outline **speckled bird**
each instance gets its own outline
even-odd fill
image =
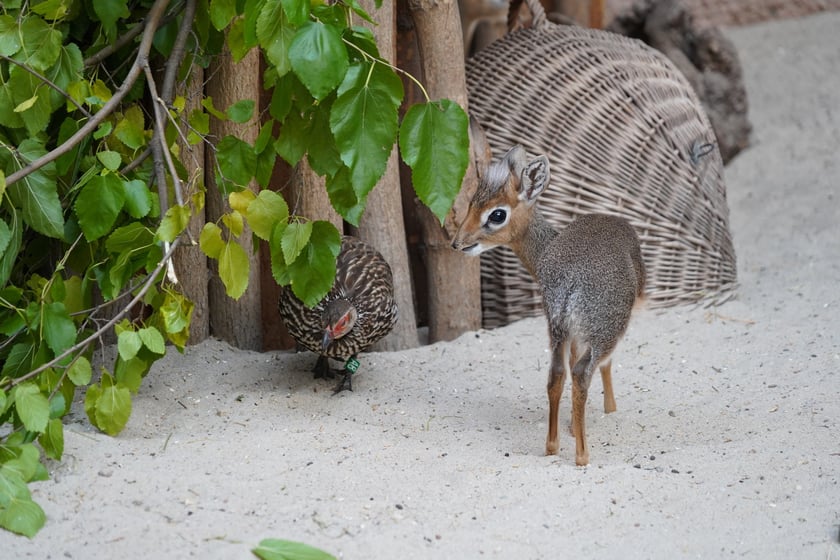
[[[354,237],[343,236],[336,265],[337,269],[333,286],[326,296],[313,308],[309,308],[293,294],[290,286],[283,286],[279,301],[279,312],[289,332],[299,345],[320,355],[313,371],[316,377],[334,377],[336,372],[329,366],[329,357],[345,362],[341,380],[334,391],[339,392],[345,389],[352,390],[352,374],[358,366],[357,356],[388,334],[396,323],[398,312],[394,295],[392,270],[384,257],[371,246]]]

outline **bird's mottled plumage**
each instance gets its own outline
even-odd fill
[[[341,246],[336,265],[336,277],[330,292],[313,308],[309,308],[295,296],[289,286],[281,288],[279,303],[279,311],[289,332],[300,345],[320,355],[319,366],[326,357],[345,361],[366,350],[390,332],[397,320],[397,308],[394,296],[392,271],[386,260],[374,248],[358,239],[350,236],[343,236]],[[355,321],[349,331],[342,336],[339,332],[335,338],[325,337],[325,333],[350,308],[355,309]]]

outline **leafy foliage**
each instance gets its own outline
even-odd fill
[[[335,560],[334,556],[322,550],[303,543],[293,541],[277,539],[263,539],[256,548],[252,549],[254,555],[263,560]]]
[[[355,0],[316,3],[309,0],[198,0],[195,16],[189,16],[184,4],[161,0],[51,1],[0,3],[0,365],[0,527],[32,538],[46,521],[43,510],[32,500],[27,483],[48,477],[42,460],[61,460],[64,448],[62,419],[81,389],[89,422],[107,434],[118,434],[130,419],[133,398],[153,364],[164,355],[168,344],[182,351],[187,341],[193,306],[166,272],[172,254],[196,212],[204,207],[205,187],[188,176],[179,156],[190,144],[207,143],[215,155],[214,176],[231,210],[203,226],[198,243],[205,255],[218,261],[218,273],[230,297],[237,298],[247,291],[250,261],[241,241],[251,235],[269,244],[273,277],[314,306],[332,286],[341,236],[331,224],[292,215],[285,200],[267,187],[278,155],[294,166],[305,157],[315,171],[325,176],[331,202],[348,223],[359,224],[368,194],[381,177],[397,139],[405,162],[412,168],[416,193],[442,221],[455,198],[467,163],[466,115],[454,102],[429,100],[410,109],[401,125],[398,116],[404,92],[396,69],[381,59],[371,31],[355,23],[373,20]],[[186,100],[176,95],[172,77],[185,84],[192,68],[208,65],[226,46],[237,60],[258,48],[269,65],[262,79],[272,98],[265,112],[250,98],[220,108],[207,96],[198,109],[186,110]],[[327,554],[290,541],[266,540],[253,552],[262,558],[331,558]],[[260,130],[253,145],[235,136],[211,137],[210,119],[227,120]],[[107,331],[117,337],[115,361],[92,367],[93,344]]]

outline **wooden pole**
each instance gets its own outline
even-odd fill
[[[215,260],[211,259],[211,272],[209,288],[210,327],[213,334],[242,349],[262,350],[262,331],[259,271],[259,259],[254,249],[252,232],[247,227],[238,240],[248,255],[250,260],[248,288],[238,301],[227,296],[219,276]],[[215,106],[223,110],[233,103],[243,99],[259,100],[261,88],[261,78],[258,49],[253,49],[240,63],[235,63],[227,50],[217,57],[209,68],[206,92],[213,100]],[[222,196],[215,179],[215,152],[207,153],[207,221],[214,221],[230,210],[226,198]],[[253,143],[256,139],[259,129],[254,120],[244,124],[210,118],[210,134],[217,142],[231,133],[246,142]],[[253,180],[249,188],[259,190]]]
[[[192,216],[188,229],[190,235],[195,244],[183,243],[175,250],[173,261],[181,291],[194,305],[190,326],[189,344],[196,344],[206,339],[210,334],[208,283],[208,263],[206,257],[197,244],[206,216],[204,207]],[[185,188],[184,197],[185,202],[191,199],[193,194],[205,183],[205,151],[203,141],[191,146],[182,141],[179,136],[180,158],[187,172],[187,179],[184,183]],[[193,110],[201,107],[204,87],[204,70],[196,64],[190,68],[190,76],[183,92],[186,102],[183,113],[185,121]]]
[[[469,259],[451,249],[451,238],[477,185],[474,164],[470,164],[461,191],[443,227],[426,207],[417,206],[425,243],[428,286],[428,307],[429,341],[450,340],[469,330],[479,329],[481,322],[480,259]],[[420,77],[432,99],[447,98],[456,102],[466,109],[467,103],[463,40],[458,6],[456,0],[400,0],[399,7],[406,7],[414,26],[414,37],[409,33],[399,41],[416,39],[419,57]]]
[[[395,144],[390,155],[384,175],[368,197],[366,210],[361,219],[358,234],[361,239],[378,249],[390,264],[394,277],[395,294],[399,311],[398,321],[391,333],[374,346],[374,351],[397,350],[418,346],[417,322],[414,306],[412,281],[405,232],[401,195],[398,150]],[[396,7],[393,2],[384,2],[379,10],[375,10],[374,0],[361,0],[361,5],[378,22],[378,26],[371,26],[382,57],[393,64],[396,60]]]

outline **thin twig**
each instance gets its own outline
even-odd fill
[[[0,59],[9,63],[14,64],[31,74],[67,99],[71,103],[89,119],[93,116],[81,105],[66,92],[48,78],[27,65],[8,57],[4,55],[0,55]]]
[[[163,190],[164,195],[167,185],[165,175],[162,171],[158,172],[157,168],[165,161],[173,181],[173,188],[178,204],[183,205],[182,191],[180,180],[165,139],[165,120],[161,112],[168,110],[164,101],[158,94],[151,68],[146,64],[144,69],[147,77],[147,83],[152,99],[155,128],[153,140],[157,145],[153,146],[152,150],[155,157],[155,164],[158,187]],[[161,194],[161,214],[165,214],[169,207]]]

